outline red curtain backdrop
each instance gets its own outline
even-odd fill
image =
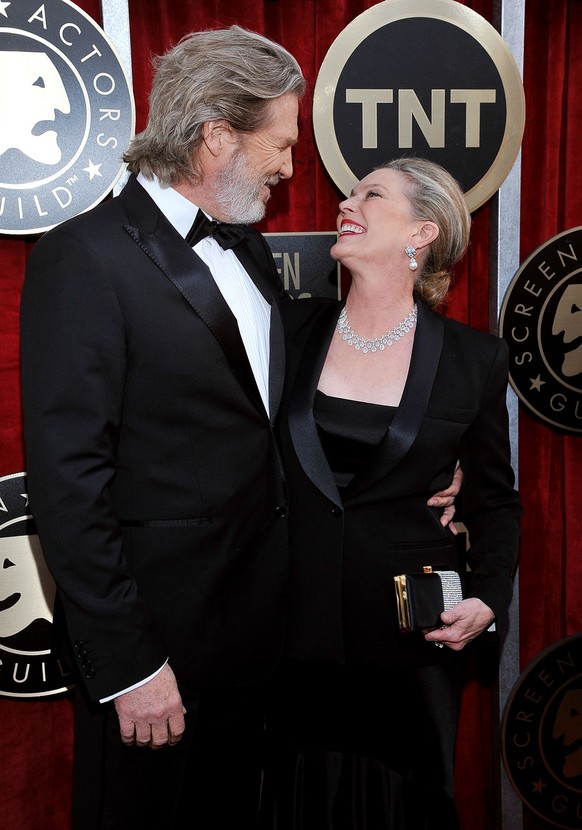
[[[361,0],[202,0],[168,3],[157,0],[129,0],[137,129],[144,127],[151,74],[151,56],[167,50],[189,31],[239,24],[278,40],[297,57],[309,83],[300,118],[301,138],[295,154],[295,173],[291,182],[276,188],[262,231],[333,230],[339,195],[318,158],[311,125],[311,96],[318,69],[332,41],[352,19],[375,3]],[[524,72],[527,118],[522,157],[521,260],[539,245],[562,230],[582,224],[582,167],[577,154],[582,128],[582,6],[579,0],[527,0]],[[533,420],[524,409],[519,416],[519,481],[525,509],[520,574],[520,640],[522,668],[543,649],[560,638],[582,630],[582,436],[566,436]],[[29,702],[0,698],[0,827],[10,830],[67,830],[69,817],[72,718],[69,699]],[[467,676],[457,754],[457,790],[463,830],[490,830],[499,825],[495,809],[496,782],[500,761],[495,737],[498,730],[495,687],[489,666],[473,661]],[[24,470],[18,375],[18,307],[26,257],[35,239],[0,236],[0,476]],[[459,269],[447,313],[480,329],[488,329],[489,206],[475,211],[471,250]],[[495,0],[475,0],[463,3],[491,21]],[[77,5],[100,23],[99,0],[77,0]],[[525,810],[524,830],[542,830],[545,825]]]

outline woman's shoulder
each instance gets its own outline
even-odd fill
[[[449,340],[453,340],[457,342],[465,348],[475,349],[478,352],[485,352],[490,355],[497,353],[500,349],[503,351],[508,348],[506,342],[500,337],[496,335],[476,328],[452,318],[443,315],[446,336]]]
[[[497,335],[472,327],[440,312],[430,309],[425,306],[423,310],[423,317],[428,314],[439,318],[444,329],[444,338],[442,354],[442,358],[451,361],[460,368],[467,371],[478,370],[482,373],[487,374],[493,366],[499,366],[506,373],[509,360],[509,350],[506,341]]]

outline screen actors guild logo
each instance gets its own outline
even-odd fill
[[[51,649],[53,611],[56,588],[45,564],[32,516],[29,511],[25,473],[17,473],[0,478],[0,696],[29,698],[52,695],[63,692],[72,685],[72,677]]]
[[[0,233],[13,234],[41,233],[67,219],[92,207],[104,198],[124,171],[122,156],[133,134],[135,121],[133,96],[124,70],[110,42],[93,20],[69,0],[11,0],[0,0],[0,193]]]
[[[554,826],[568,830],[578,830],[582,825],[582,635],[578,634],[559,641],[541,653],[526,669],[516,684],[507,702],[502,724],[502,742],[503,756],[508,775],[519,796],[534,813]]]
[[[323,163],[340,191],[348,195],[356,181],[384,162],[397,157],[415,155],[431,159],[448,169],[460,182],[471,212],[484,203],[502,184],[517,157],[525,123],[524,93],[519,70],[505,41],[486,20],[463,4],[449,0],[388,0],[372,6],[353,20],[337,37],[322,62],[314,91],[313,118],[316,141]],[[442,58],[435,61],[436,50]]]
[[[566,432],[582,433],[582,226],[563,232],[547,241],[534,252],[517,271],[505,295],[500,316],[500,334],[507,340],[510,350],[510,382],[521,400],[529,410],[545,422]]]

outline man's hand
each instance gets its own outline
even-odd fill
[[[440,519],[441,523],[445,528],[448,524],[451,531],[455,536],[459,532],[452,521],[455,513],[454,499],[459,494],[463,479],[463,473],[458,461],[457,463],[452,481],[448,488],[436,493],[428,500],[427,504],[432,507],[442,507],[444,510]]]
[[[121,737],[123,744],[157,749],[165,745],[174,745],[180,740],[185,728],[184,712],[185,712],[174,674],[168,664],[151,680],[138,688],[117,697],[114,702],[119,719]]]
[[[429,642],[434,642],[447,646],[455,651],[460,651],[492,623],[494,619],[494,612],[480,599],[472,597],[462,601],[449,610],[441,613],[442,627],[424,632],[425,640]]]

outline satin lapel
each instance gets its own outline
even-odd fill
[[[207,326],[221,346],[239,381],[254,404],[264,413],[264,408],[235,318],[219,290],[208,268],[158,210],[155,228],[146,229],[132,224],[125,225],[126,231],[177,288]]]
[[[350,495],[365,489],[391,471],[405,456],[417,436],[426,413],[440,358],[444,339],[444,323],[442,317],[429,309],[419,300],[418,305],[418,320],[408,376],[401,400],[393,420],[371,461],[354,478],[347,489]]]
[[[285,371],[285,348],[283,326],[278,302],[272,302],[271,307],[269,381],[269,397],[271,422],[275,421],[280,405],[283,391]]]
[[[285,367],[285,349],[283,325],[279,308],[279,298],[275,295],[273,286],[266,274],[257,264],[257,260],[250,248],[249,241],[244,241],[234,247],[233,251],[265,299],[271,305],[270,332],[269,379],[269,403],[271,423],[275,420],[280,404],[283,390]],[[265,255],[272,256],[269,251],[264,251]]]
[[[342,503],[333,475],[320,442],[313,413],[313,403],[319,379],[335,329],[341,306],[333,305],[328,307],[317,317],[303,353],[292,393],[289,414],[289,427],[296,454],[306,474],[320,491],[339,507]]]

